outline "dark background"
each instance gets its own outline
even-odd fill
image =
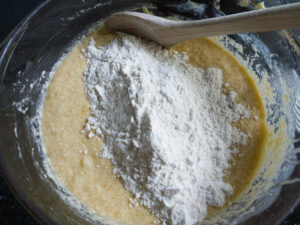
[[[38,224],[28,212],[23,208],[10,191],[8,187],[0,173],[0,225],[36,225]],[[34,8],[44,0],[0,0],[0,44],[3,40],[16,25]],[[282,224],[283,225],[300,225],[300,205]]]

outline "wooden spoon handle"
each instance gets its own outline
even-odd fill
[[[183,21],[171,23],[168,28],[159,30],[160,42],[164,43],[164,39],[166,39],[166,44],[170,45],[178,43],[182,41],[200,37],[205,37],[219,35],[242,33],[257,32],[277,30],[284,29],[288,29],[300,27],[300,3],[291,4],[277,7],[273,7],[261,10],[256,10],[248,12],[225,16],[203,20],[193,21]]]

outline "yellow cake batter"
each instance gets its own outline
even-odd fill
[[[114,35],[104,27],[94,32],[71,51],[59,66],[49,86],[43,107],[42,120],[43,141],[54,171],[62,184],[68,189],[70,193],[87,207],[103,217],[120,223],[141,225],[146,224],[153,224],[157,219],[144,206],[130,207],[130,200],[132,196],[122,185],[121,180],[115,177],[112,172],[112,164],[109,160],[101,158],[102,150],[102,143],[95,138],[89,139],[82,131],[90,114],[89,101],[84,89],[83,72],[87,65],[85,57],[82,57],[81,50],[87,46],[92,35],[97,45],[104,45],[113,39]],[[229,88],[238,93],[237,102],[243,104],[251,113],[251,117],[235,124],[240,129],[251,135],[251,139],[247,145],[240,149],[239,153],[234,156],[231,162],[231,167],[224,178],[234,187],[234,193],[227,202],[232,201],[248,188],[251,182],[256,175],[264,154],[264,145],[266,137],[265,110],[255,84],[245,68],[228,52],[209,39],[198,39],[183,43],[174,47],[170,51],[184,51],[190,58],[190,64],[201,68],[216,67],[222,69],[224,82],[229,84]],[[208,213],[212,216],[218,209],[209,206]],[[229,90],[224,86],[225,93]]]

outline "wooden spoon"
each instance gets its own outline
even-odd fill
[[[106,25],[114,30],[121,31],[146,38],[164,46],[169,47],[181,42],[184,41],[200,37],[241,33],[258,32],[270,31],[275,30],[296,28],[300,27],[300,2],[292,4],[247,12],[207,19],[192,21],[174,21],[159,17],[147,14],[135,12],[125,12],[114,14],[105,21]]]

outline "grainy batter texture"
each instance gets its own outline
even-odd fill
[[[136,207],[129,203],[132,196],[123,186],[120,180],[113,175],[111,162],[101,157],[102,152],[101,148],[102,143],[96,139],[89,139],[86,134],[81,132],[85,127],[87,118],[90,114],[90,104],[84,89],[83,72],[86,66],[86,58],[80,57],[82,48],[86,47],[89,42],[89,37],[70,52],[58,68],[51,83],[44,103],[42,121],[43,140],[54,171],[63,185],[79,200],[87,207],[108,219],[127,224],[153,224],[156,218],[146,209],[140,205]],[[248,145],[240,149],[233,159],[224,180],[232,185],[235,192],[227,202],[231,201],[246,189],[255,176],[263,156],[266,133],[265,116],[264,108],[254,83],[245,69],[226,51],[208,39],[199,39],[180,44],[170,50],[183,51],[190,57],[191,64],[205,69],[209,67],[216,67],[222,69],[224,83],[228,83],[231,90],[238,93],[237,102],[243,104],[250,112],[252,116],[234,125],[252,136]],[[104,45],[114,38],[113,34],[103,28],[91,34],[98,45]],[[209,207],[210,214],[216,213],[217,209]],[[227,84],[224,88],[224,94],[230,89],[226,88]]]

